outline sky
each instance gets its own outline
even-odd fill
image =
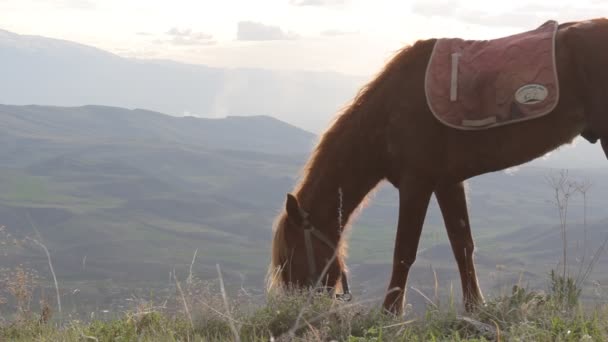
[[[419,39],[438,37],[460,37],[468,39],[490,39],[531,29],[550,19],[562,22],[608,16],[608,0],[492,1],[480,0],[198,0],[0,0],[0,28],[20,34],[29,34],[69,40],[97,47],[125,57],[167,59],[216,67],[245,67],[273,69],[329,71],[358,75],[370,75],[376,73],[397,50]]]

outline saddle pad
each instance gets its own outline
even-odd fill
[[[536,118],[551,112],[557,106],[559,91],[555,59],[555,38],[558,26],[556,21],[548,21],[537,29],[519,34],[492,40],[438,39],[435,45],[427,67],[425,78],[425,90],[428,106],[439,121],[451,127],[467,130],[479,130]]]

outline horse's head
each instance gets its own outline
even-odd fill
[[[594,144],[599,138],[608,159],[608,19],[602,18],[577,23],[567,27],[564,36],[564,42],[573,59],[577,78],[579,95],[583,102],[586,120],[586,127],[581,135]]]
[[[334,231],[323,226],[323,222],[304,210],[293,195],[288,194],[285,208],[276,225],[273,240],[272,260],[270,270],[270,286],[280,285],[297,288],[324,288],[332,291],[339,286],[344,269],[341,252],[339,248],[339,232],[327,233]]]

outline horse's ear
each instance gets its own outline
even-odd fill
[[[565,29],[563,42],[573,60],[573,67],[576,74],[577,86],[580,90],[580,96],[583,102],[588,129],[601,139],[608,139],[608,98],[606,91],[608,84],[608,20],[600,19],[575,24]]]
[[[288,218],[298,225],[302,223],[303,219],[302,215],[302,211],[296,198],[291,194],[287,194],[286,209],[288,216]]]

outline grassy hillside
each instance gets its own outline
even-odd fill
[[[264,305],[253,304],[249,295],[245,293],[233,300],[221,296],[217,287],[192,294],[191,290],[201,285],[187,282],[182,286],[178,284],[176,296],[160,305],[152,302],[137,302],[134,308],[119,316],[108,319],[92,317],[84,322],[67,319],[53,319],[53,312],[46,307],[40,315],[26,310],[19,311],[13,324],[0,324],[0,339],[15,341],[84,341],[270,341],[347,341],[352,342],[413,341],[605,341],[608,337],[608,309],[601,305],[583,307],[574,296],[570,302],[562,301],[563,289],[552,288],[546,292],[536,292],[516,287],[507,295],[489,299],[485,305],[470,313],[462,313],[451,303],[443,304],[429,299],[426,310],[421,314],[407,310],[405,316],[393,316],[363,302],[353,303],[337,302],[324,295],[302,293],[270,295]]]
[[[92,106],[76,108],[0,106],[0,135],[4,141],[0,153],[3,167],[0,173],[0,223],[16,238],[41,236],[52,253],[59,277],[66,288],[80,288],[98,303],[110,302],[105,295],[95,296],[96,283],[109,281],[127,297],[129,288],[140,288],[143,283],[149,288],[166,288],[167,274],[175,268],[180,272],[189,263],[195,250],[199,249],[200,262],[194,270],[205,275],[209,266],[221,261],[230,273],[252,274],[261,282],[272,220],[277,206],[285,194],[266,192],[265,188],[290,189],[302,158],[314,143],[314,135],[269,117],[232,118],[211,120],[173,117],[148,111]],[[11,247],[0,265],[7,266],[24,263],[35,269],[45,269],[45,257],[39,248],[20,245]],[[236,247],[242,254],[234,254]]]
[[[2,236],[0,267],[11,268],[21,264],[40,273],[48,290],[50,277],[43,249],[25,238],[37,238],[49,247],[63,295],[75,311],[120,310],[128,297],[171,292],[173,271],[180,279],[189,271],[195,250],[198,254],[192,266],[194,274],[204,279],[215,279],[215,263],[222,264],[230,291],[243,287],[261,292],[268,259],[272,223],[316,139],[314,135],[269,117],[234,117],[223,119],[176,118],[149,111],[96,106],[70,108],[34,106],[0,106],[0,224],[10,236]],[[476,260],[483,289],[495,293],[508,289],[521,278],[532,286],[541,285],[548,269],[555,268],[561,258],[559,222],[555,205],[551,203],[553,193],[545,179],[555,171],[541,168],[523,168],[514,173],[495,173],[476,178],[468,184],[472,224],[478,247]],[[381,295],[388,279],[397,214],[397,192],[383,185],[373,196],[371,203],[355,221],[351,231],[349,264],[353,289],[357,295],[368,298]],[[437,205],[433,202],[429,208],[418,258],[410,278],[411,285],[428,292],[433,290],[435,272],[443,290],[453,285],[456,293],[460,282]],[[571,170],[572,179],[589,179],[593,184],[587,200],[587,226],[583,228],[583,205],[579,196],[570,201],[569,221],[573,268],[584,249],[595,250],[605,234],[608,182],[604,181],[605,170]],[[602,286],[592,286],[594,281],[603,284],[606,262],[603,258],[589,282],[590,289],[604,291]],[[426,301],[415,293],[409,300],[419,307]]]

